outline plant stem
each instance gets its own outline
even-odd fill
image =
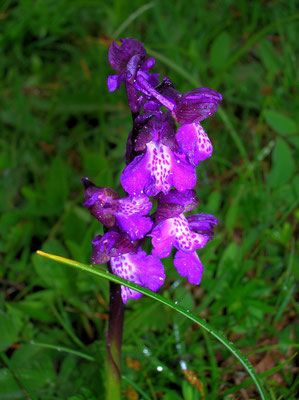
[[[124,305],[121,296],[121,286],[113,282],[110,282],[110,307],[109,314],[108,331],[106,335],[106,348],[107,352],[106,363],[106,400],[121,400],[121,352],[122,336],[124,316]]]

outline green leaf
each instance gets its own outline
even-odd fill
[[[267,110],[264,114],[267,124],[277,133],[283,136],[296,135],[294,134],[298,133],[298,129],[297,125],[295,121],[289,117],[277,111],[273,110]]]
[[[6,350],[9,347],[15,342],[17,341],[19,332],[21,328],[21,324],[19,320],[12,310],[11,309],[9,313],[4,313],[4,312],[0,310],[0,351]]]
[[[230,50],[230,37],[228,33],[227,32],[223,32],[218,36],[217,36],[213,43],[211,47],[210,54],[210,63],[212,68],[217,71],[223,69],[229,56]]]
[[[141,293],[169,307],[194,322],[213,336],[225,346],[242,364],[254,382],[260,394],[261,399],[264,400],[268,398],[266,393],[253,367],[247,358],[221,333],[212,328],[205,320],[194,315],[183,307],[168,300],[160,295],[142,287],[121,278],[108,272],[108,271],[100,269],[72,260],[39,251],[36,254],[61,263],[85,272],[128,287]]]
[[[258,49],[258,54],[262,61],[265,67],[268,71],[269,72],[273,74],[277,73],[280,70],[281,66],[280,59],[272,44],[269,40],[263,39],[260,43]]]
[[[279,138],[276,143],[273,153],[272,160],[272,168],[270,173],[268,177],[268,185],[273,188],[279,188],[288,182],[292,176],[295,168],[295,166],[291,151],[288,145],[284,140]]]

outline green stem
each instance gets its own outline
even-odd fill
[[[121,296],[121,286],[113,282],[110,282],[110,307],[109,314],[108,331],[106,335],[106,348],[107,352],[106,361],[106,400],[121,400],[121,350],[124,314],[124,305]]]

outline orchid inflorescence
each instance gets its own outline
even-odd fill
[[[159,82],[159,74],[149,72],[155,63],[155,58],[148,57],[143,45],[135,39],[120,39],[121,45],[113,42],[109,50],[109,63],[119,73],[108,77],[108,88],[110,92],[120,88],[121,83],[124,83],[133,119],[133,126],[127,140],[126,165],[120,177],[121,186],[129,194],[122,199],[112,188],[97,187],[86,178],[82,178],[85,188],[85,198],[84,205],[105,227],[103,236],[99,235],[93,241],[92,263],[99,264],[110,261],[110,271],[116,275],[156,292],[165,282],[164,268],[160,259],[169,256],[174,246],[177,250],[174,259],[174,264],[180,276],[187,277],[190,284],[200,284],[203,267],[196,250],[204,247],[213,236],[213,228],[218,222],[214,215],[203,214],[193,214],[186,217],[184,213],[195,209],[199,202],[193,189],[196,184],[196,167],[199,163],[212,155],[212,145],[200,122],[215,113],[222,98],[220,94],[208,88],[198,88],[182,94],[178,92],[168,77]],[[129,298],[138,299],[143,295],[122,285],[121,294],[124,304]],[[151,237],[152,254],[148,255],[141,248],[146,237]],[[155,198],[157,206],[155,212],[149,216]],[[177,130],[176,122],[181,126]]]

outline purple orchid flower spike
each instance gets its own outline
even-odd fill
[[[109,188],[103,188],[95,186],[92,182],[85,178],[82,178],[85,188],[85,201],[83,206],[90,210],[91,214],[99,220],[105,227],[112,227],[116,224],[118,228],[125,232],[130,236],[131,240],[142,239],[147,232],[152,228],[153,223],[150,217],[145,217],[152,208],[152,204],[146,195],[140,194],[136,196],[128,196],[124,198],[120,198],[116,192]]]
[[[116,232],[108,232],[101,236],[97,236],[92,243],[93,248],[92,263],[99,264],[110,261],[111,268],[113,273],[121,278],[126,279],[141,286],[146,287],[155,292],[162,286],[165,280],[165,274],[163,265],[157,256],[151,255],[148,256],[145,252],[135,246],[127,234]],[[129,298],[134,299],[140,298],[142,294],[136,291],[130,289],[121,285],[121,295],[124,304]]]
[[[184,214],[196,208],[199,202],[193,189],[196,184],[196,167],[199,163],[212,155],[213,147],[200,122],[214,114],[223,98],[219,93],[207,88],[198,88],[182,94],[176,90],[172,82],[166,77],[159,83],[159,74],[150,72],[156,61],[147,55],[143,44],[132,38],[120,39],[120,46],[114,41],[109,50],[109,63],[118,73],[108,77],[108,88],[111,93],[124,83],[133,119],[133,126],[128,138],[125,157],[127,165],[121,173],[120,182],[128,195],[122,199],[112,188],[97,187],[87,179],[82,178],[85,188],[85,200],[83,205],[105,226],[105,234],[94,239],[92,243],[93,247],[92,262],[96,264],[110,261],[110,271],[119,276],[155,291],[159,290],[165,279],[164,269],[160,259],[169,256],[173,247],[177,250],[174,259],[174,265],[181,276],[186,277],[191,284],[199,284],[203,270],[203,266],[197,254],[197,250],[203,248],[213,236],[213,228],[218,222],[214,216],[206,214],[195,214],[188,216]],[[124,304],[129,298],[136,299],[142,295],[122,285],[121,294]],[[140,247],[146,236],[151,237],[152,255],[147,255]],[[157,208],[154,214],[148,215],[152,208],[152,203],[148,196],[156,196]],[[177,130],[176,122],[181,125]]]

